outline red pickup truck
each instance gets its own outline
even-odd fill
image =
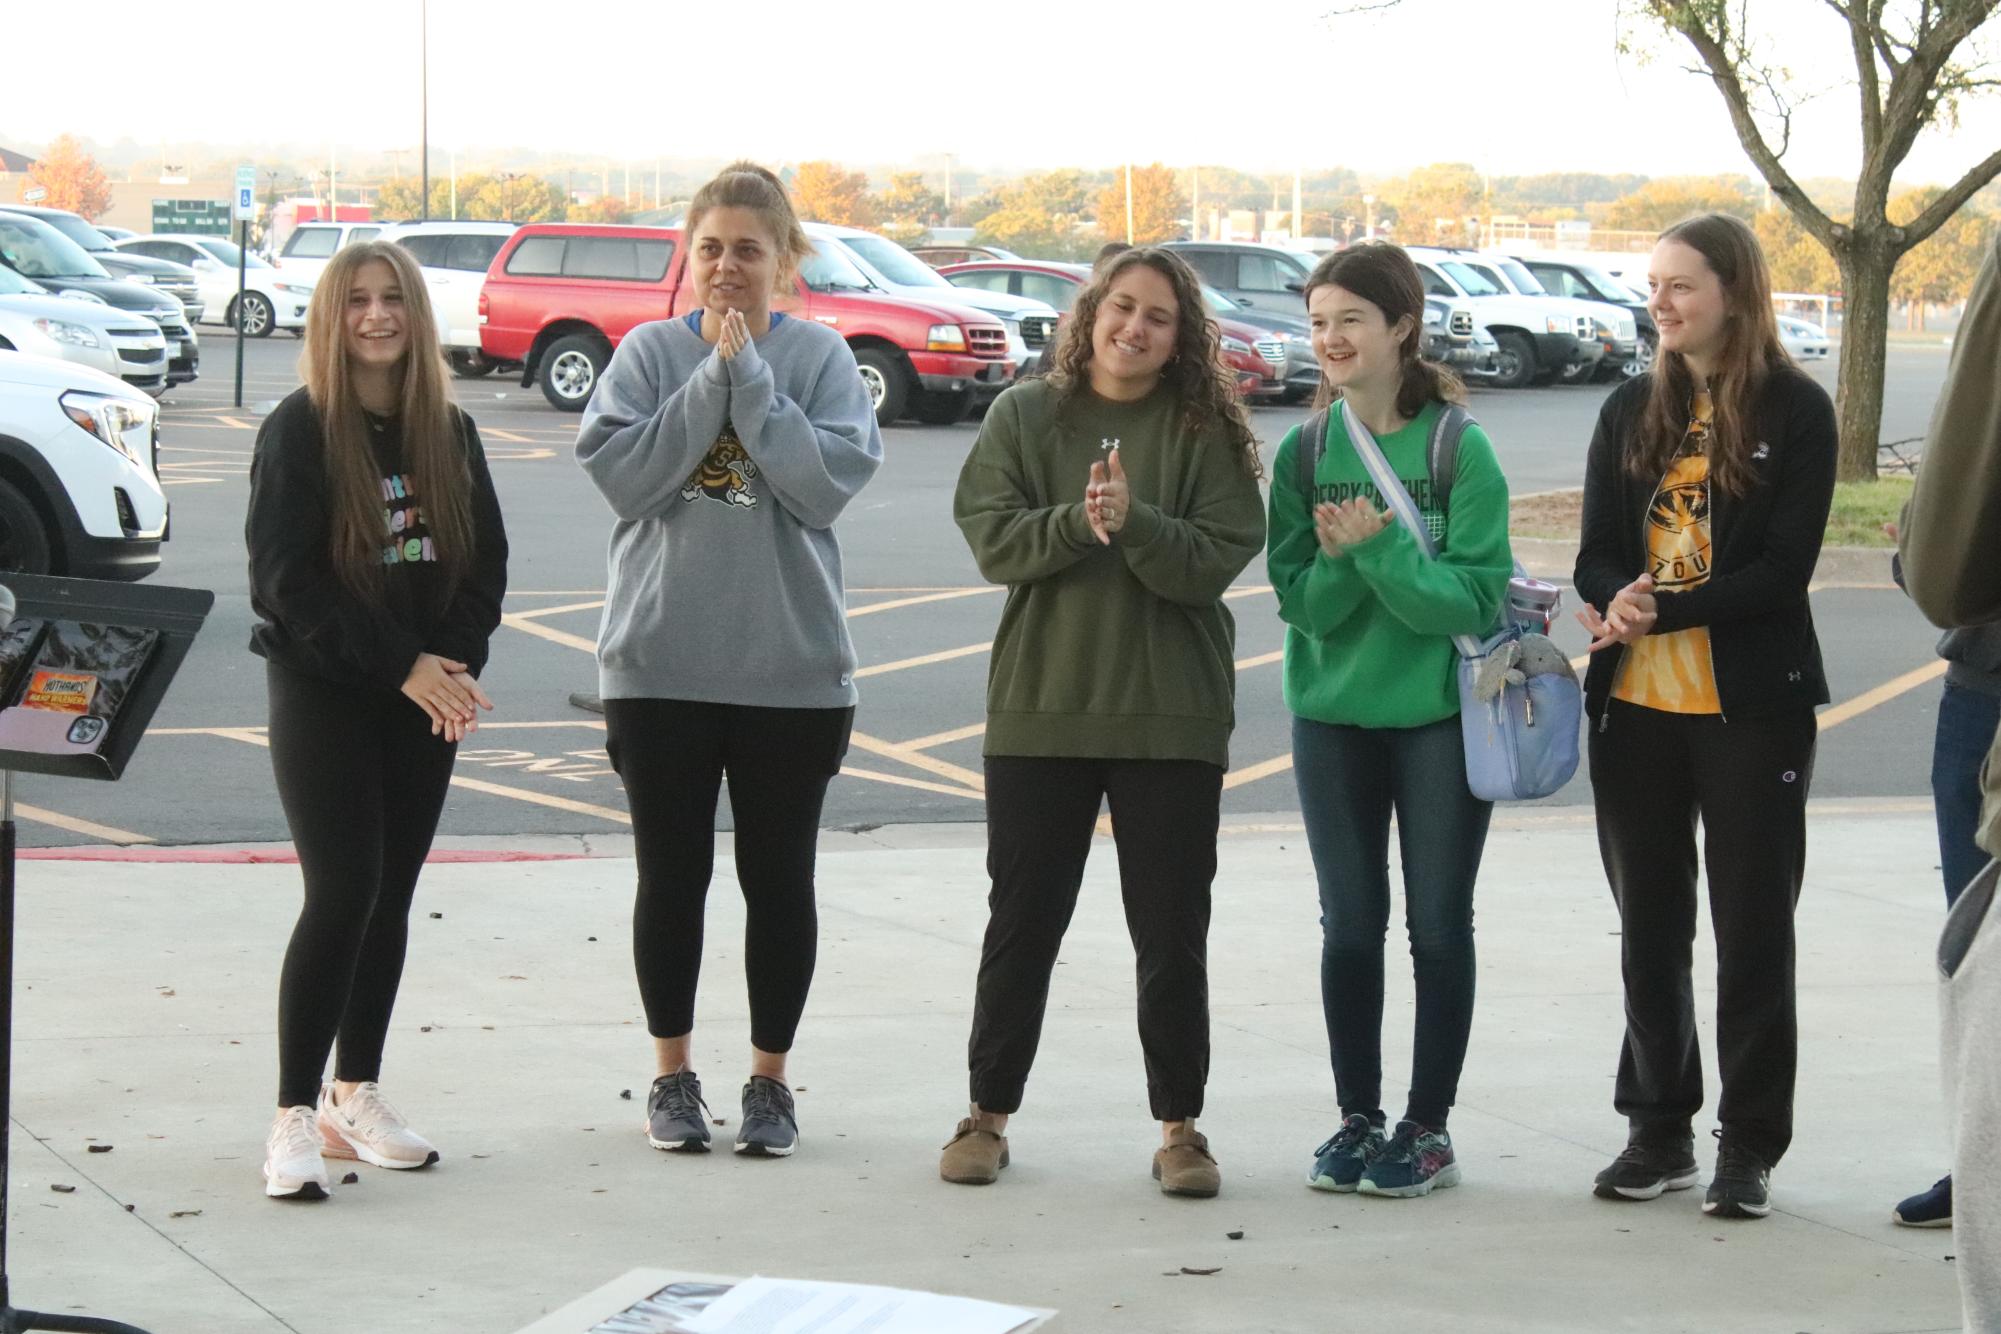
[[[685,313],[695,307],[692,286],[684,282],[686,255],[680,228],[551,223],[521,226],[494,258],[478,299],[482,351],[489,360],[519,368],[523,386],[539,382],[548,400],[559,409],[581,412],[618,343],[636,325]],[[841,257],[816,254],[802,265],[793,292],[773,304],[775,308],[837,328],[847,338],[884,426],[908,414],[928,423],[960,421],[977,397],[997,394],[1013,377],[1004,326],[975,309],[866,291],[869,281]]]

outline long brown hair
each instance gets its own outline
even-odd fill
[[[787,279],[813,251],[812,241],[805,233],[782,182],[772,171],[754,162],[740,160],[730,164],[696,191],[685,213],[683,234],[691,245],[702,217],[710,210],[720,207],[741,208],[757,215],[771,235],[779,260],[776,280],[781,292]]]
[[[1464,404],[1466,397],[1464,385],[1450,369],[1422,358],[1425,305],[1423,284],[1415,264],[1401,247],[1381,242],[1367,242],[1332,253],[1318,263],[1305,284],[1304,297],[1308,303],[1317,287],[1334,285],[1376,305],[1392,329],[1400,319],[1409,318],[1412,328],[1398,346],[1401,374],[1396,401],[1397,415],[1407,419],[1415,418],[1430,401]],[[1323,371],[1314,402],[1316,410],[1332,403],[1336,396]]]
[[[402,293],[406,342],[399,409],[405,471],[410,475],[449,590],[470,566],[472,557],[471,476],[459,413],[450,399],[438,332],[421,272],[410,253],[392,242],[355,242],[336,252],[317,281],[308,309],[300,369],[323,432],[329,495],[332,561],[342,581],[357,594],[379,595],[388,535],[381,472],[371,442],[372,430],[353,384],[345,333],[345,313],[350,288],[363,265],[380,260],[392,269]]]
[[[1234,373],[1222,364],[1217,329],[1207,316],[1200,281],[1185,261],[1171,251],[1150,246],[1128,249],[1103,259],[1077,297],[1063,331],[1049,377],[1060,407],[1088,385],[1094,324],[1100,308],[1118,277],[1136,266],[1147,266],[1165,277],[1175,295],[1177,314],[1174,351],[1162,373],[1182,405],[1185,424],[1195,433],[1220,425],[1229,444],[1240,452],[1245,470],[1253,477],[1264,476],[1256,438],[1238,395]]]
[[[1721,282],[1726,305],[1725,342],[1707,383],[1714,411],[1706,444],[1711,479],[1731,496],[1743,495],[1755,478],[1749,459],[1757,443],[1756,409],[1761,390],[1771,373],[1794,365],[1779,339],[1768,268],[1753,229],[1737,217],[1713,212],[1688,219],[1660,233],[1659,241],[1676,241],[1696,251]],[[1686,439],[1696,390],[1693,373],[1682,355],[1662,347],[1655,361],[1636,430],[1626,450],[1626,466],[1635,477],[1650,481],[1662,477]]]

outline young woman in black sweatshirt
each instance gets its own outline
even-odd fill
[[[457,744],[492,704],[478,682],[505,589],[506,536],[477,431],[448,398],[438,339],[419,269],[399,246],[371,241],[344,248],[324,270],[309,307],[302,366],[305,383],[266,418],[255,445],[246,531],[252,604],[259,619],[249,647],[267,660],[270,752],[279,793],[300,859],[306,897],[284,961],[279,1000],[280,1085],[264,1170],[268,1196],[320,1199],[330,1190],[323,1154],[398,1169],[426,1167],[440,1156],[381,1095],[375,1082],[404,958],[410,902],[442,809]],[[338,1040],[333,1083],[320,1082]]]
[[[1586,684],[1590,766],[1601,853],[1621,919],[1626,1031],[1615,1083],[1615,1108],[1629,1120],[1629,1147],[1596,1178],[1595,1193],[1607,1199],[1650,1199],[1697,1182],[1691,1120],[1704,1101],[1691,976],[1697,893],[1697,817],[1718,954],[1719,1152],[1703,1210],[1718,1217],[1761,1217],[1769,1212],[1769,1174],[1791,1141],[1796,1052],[1794,908],[1804,876],[1806,803],[1817,734],[1814,707],[1829,700],[1807,594],[1826,526],[1836,472],[1836,420],[1828,394],[1794,365],[1778,341],[1766,265],[1748,225],[1713,213],[1663,232],[1649,265],[1650,308],[1661,331],[1656,365],[1608,397],[1590,447],[1575,584],[1593,640]]]

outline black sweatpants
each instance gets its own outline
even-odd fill
[[[853,708],[797,709],[629,698],[606,700],[607,752],[624,785],[633,820],[639,877],[633,920],[635,966],[650,1034],[661,1039],[691,1032],[702,956],[705,901],[714,866],[715,818],[721,782],[728,776],[737,876],[747,906],[744,951],[753,1047],[776,1054],[791,1050],[817,959],[817,925],[814,879],[820,815],[829,782],[839,771],[852,728]]]
[[[431,734],[428,714],[401,693],[373,686],[332,683],[268,662],[269,744],[276,785],[300,860],[305,900],[284,959],[279,995],[280,1107],[313,1106],[317,1099],[330,1049],[339,1043],[333,1074],[341,1081],[376,1081],[405,956],[409,908],[445,799],[457,747]]]
[[[1722,1088],[1716,1113],[1724,1135],[1774,1165],[1791,1143],[1797,1054],[1794,911],[1803,881],[1806,846],[1805,810],[1817,737],[1817,722],[1809,710],[1725,721],[1719,716],[1674,715],[1612,700],[1602,728],[1593,722],[1588,750],[1601,853],[1621,918],[1626,1027],[1615,1087],[1615,1105],[1639,1140],[1685,1140],[1704,1099],[1691,974],[1696,923],[1698,862],[1695,832],[1699,815],[1718,963],[1717,1039]]]
[[[986,1112],[1012,1113],[1019,1108],[1040,1037],[1053,967],[1075,907],[1101,801],[1109,799],[1126,919],[1136,954],[1138,1017],[1152,1115],[1163,1122],[1199,1116],[1210,1063],[1206,943],[1217,854],[1222,769],[1201,761],[1117,760],[990,756],[985,759],[991,914],[984,940],[969,1053],[971,1099]]]

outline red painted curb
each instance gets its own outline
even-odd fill
[[[137,846],[87,846],[67,848],[40,848],[18,849],[17,857],[23,860],[187,864],[297,864],[297,852],[289,849],[253,850],[193,846],[177,847]],[[466,849],[434,850],[427,858],[427,864],[534,862],[588,859],[589,853],[548,853]]]

